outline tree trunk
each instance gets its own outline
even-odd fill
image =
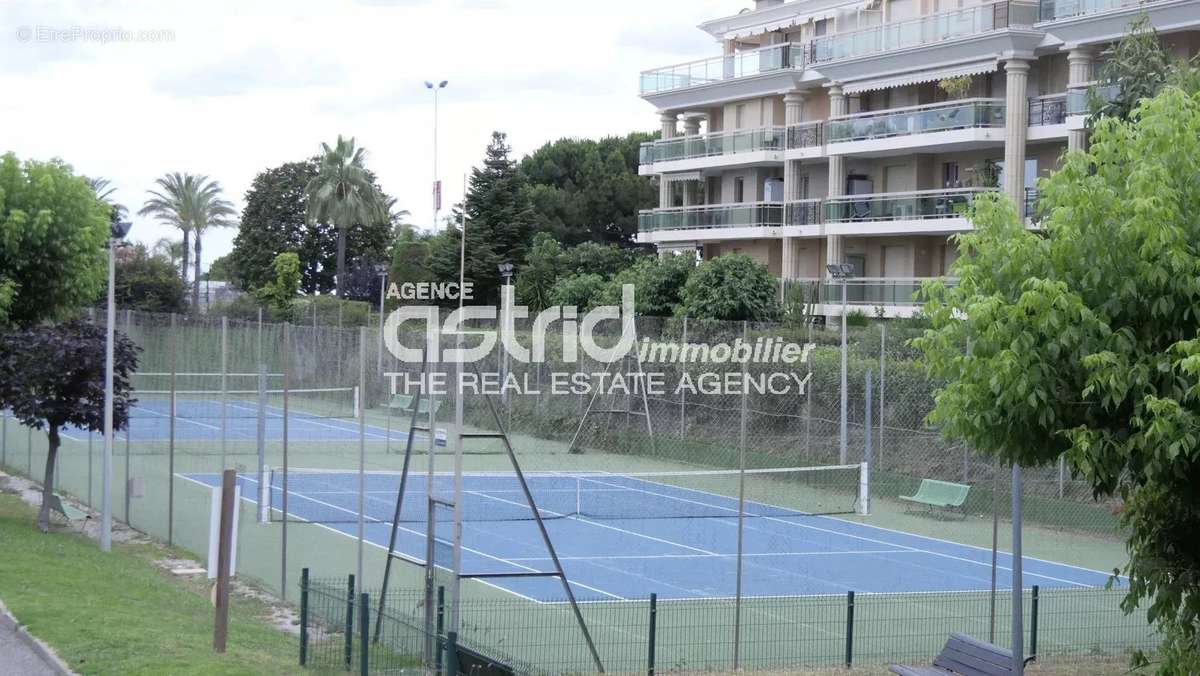
[[[55,462],[60,443],[59,428],[51,423],[48,433],[48,448],[43,485],[42,502],[37,521],[38,528],[44,533],[49,531],[50,499],[54,492],[54,476]]]
[[[201,273],[201,240],[200,231],[195,232],[195,255],[193,263],[194,268],[193,281],[192,306],[192,314],[196,315],[199,314],[200,281]]]
[[[182,250],[180,273],[181,280],[186,289],[188,279],[189,251],[190,244],[189,231],[183,229]]]
[[[342,296],[345,277],[345,265],[347,232],[347,228],[343,227],[338,227],[337,254],[337,259],[336,264],[337,268],[336,279],[336,295],[340,300]]]

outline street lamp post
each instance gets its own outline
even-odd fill
[[[827,264],[827,270],[833,279],[840,279],[842,288],[841,333],[840,413],[840,431],[839,464],[846,464],[848,452],[848,389],[847,380],[848,358],[847,331],[847,281],[853,274],[854,270],[852,265],[847,263]]]
[[[111,236],[109,241],[106,334],[105,373],[104,428],[104,443],[102,459],[102,492],[100,546],[102,551],[111,551],[112,512],[112,486],[113,416],[113,391],[115,304],[114,292],[115,282],[115,251],[118,244],[128,233],[131,227],[131,222],[114,220],[111,225]]]
[[[382,376],[383,370],[384,328],[385,318],[385,304],[387,284],[387,266],[382,264],[375,265],[375,270],[380,279],[379,312],[379,332],[377,350],[377,372]]]
[[[508,390],[503,384],[507,377],[508,373],[509,358],[507,348],[502,342],[511,320],[509,313],[511,310],[510,303],[502,299],[501,335],[502,339],[501,350],[503,354],[503,359],[501,379],[502,383],[502,401],[507,405],[508,397]],[[510,262],[505,262],[498,265],[498,270],[502,278],[504,287],[509,290],[514,272],[514,265]]]
[[[430,81],[425,81],[424,85],[433,92],[434,98],[433,145],[433,222],[432,227],[435,234],[438,228],[437,218],[441,200],[440,185],[438,178],[438,97],[439,91],[447,86],[448,80],[442,80],[436,84]]]

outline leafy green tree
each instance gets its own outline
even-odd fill
[[[566,252],[566,264],[569,271],[576,274],[593,273],[609,278],[634,264],[637,260],[646,255],[642,251],[609,244],[600,244],[593,242],[586,242],[570,248]]]
[[[1103,84],[1116,87],[1116,95],[1109,100],[1100,97],[1094,89],[1089,93],[1089,120],[1093,121],[1100,116],[1128,119],[1141,99],[1154,97],[1165,83],[1171,70],[1170,58],[1162,46],[1158,35],[1147,15],[1143,13],[1129,25],[1125,34],[1117,44],[1105,53],[1106,59],[1099,78]]]
[[[469,179],[468,192],[462,208],[467,218],[466,253],[463,278],[473,283],[475,302],[490,303],[498,299],[500,280],[497,266],[505,260],[519,266],[523,263],[533,215],[528,198],[525,179],[517,170],[503,132],[494,132],[486,152],[482,168],[474,168]],[[460,225],[445,228],[431,243],[429,262],[431,272],[438,281],[456,281],[459,277],[459,245],[461,241]],[[455,218],[455,224],[461,224],[461,218]]]
[[[171,265],[173,269],[178,269],[178,266],[183,257],[185,251],[182,241],[164,237],[157,240],[150,250],[151,255],[168,261]]]
[[[633,133],[623,137],[607,137],[599,140],[563,139],[546,144],[520,162],[520,170],[529,183],[529,194],[534,212],[533,230],[541,232],[549,232],[566,247],[587,241],[624,245],[630,245],[637,233],[637,211],[655,206],[658,191],[651,180],[638,174],[640,144],[655,137],[644,133]]]
[[[431,236],[419,233],[411,226],[403,223],[394,228],[394,238],[391,245],[391,264],[389,274],[389,281],[398,284],[409,282],[426,282],[434,280],[429,267],[430,245]]]
[[[245,196],[245,205],[231,257],[234,283],[242,289],[256,289],[274,281],[273,260],[281,253],[294,250],[300,258],[303,291],[310,294],[334,291],[337,265],[337,230],[325,221],[308,222],[305,189],[318,174],[318,160],[314,158],[300,162],[290,162],[259,172]],[[389,236],[388,225],[379,219],[349,227],[346,233],[346,259],[351,260],[363,258],[375,260],[385,256]],[[379,190],[372,174],[371,183]]]
[[[185,311],[186,307],[186,288],[180,279],[173,265],[166,259],[150,255],[143,244],[119,250],[115,268],[114,299],[119,307],[139,311],[168,313]],[[103,292],[96,298],[97,302],[104,302]]]
[[[203,276],[204,280],[217,281],[233,282],[232,254],[226,254],[213,260],[208,269]]]
[[[374,186],[370,172],[365,168],[365,149],[356,147],[353,138],[346,139],[339,135],[333,148],[323,142],[317,174],[305,188],[307,223],[330,222],[337,230],[336,264],[336,292],[341,297],[345,279],[348,231],[353,227],[369,223],[388,222],[387,201]]]
[[[86,179],[73,173],[70,166],[58,160],[43,162],[28,160],[22,163],[12,152],[0,156],[0,325],[29,326],[45,320],[58,320],[69,316],[96,297],[104,287],[106,275],[106,242],[110,235],[110,206],[99,200]]]
[[[126,218],[127,214],[127,208],[123,205],[115,202],[112,196],[116,189],[109,179],[99,177],[94,178],[86,178],[89,185],[96,194],[98,199],[109,205],[112,210],[111,217],[112,222]]]
[[[632,266],[621,271],[610,280],[603,291],[599,300],[601,305],[620,305],[622,285],[633,284],[635,292],[635,306],[637,314],[645,316],[673,316],[681,300],[681,293],[696,266],[695,260],[692,256],[670,255],[661,258],[648,256],[640,259]]]
[[[172,173],[155,180],[160,189],[148,191],[150,196],[139,211],[140,216],[153,216],[161,222],[179,228],[183,233],[185,254],[183,263],[184,273],[181,277],[186,283],[187,245],[189,235],[194,239],[191,312],[198,312],[200,291],[203,234],[211,227],[231,227],[236,213],[231,203],[223,197],[223,189],[218,182],[201,175]]]
[[[552,292],[555,285],[563,275],[566,269],[566,260],[564,252],[558,241],[548,232],[539,232],[534,236],[532,246],[526,258],[526,263],[517,272],[515,283],[515,294],[518,303],[529,307],[532,312],[539,312],[554,304],[552,300]]]
[[[96,432],[102,432],[104,423],[106,333],[104,328],[84,321],[75,320],[55,325],[41,325],[0,334],[0,408],[7,409],[20,423],[35,429],[46,429],[48,436],[48,448],[42,485],[42,504],[38,517],[38,527],[44,532],[49,530],[50,496],[54,494],[56,460],[61,441],[60,430],[67,425]],[[139,348],[122,333],[116,332],[114,341],[113,384],[113,427],[117,430],[126,428],[132,397],[131,375],[136,371]]]
[[[675,315],[698,319],[772,321],[779,317],[781,310],[778,299],[778,282],[762,264],[744,254],[733,253],[720,256],[700,263],[690,275],[681,293]]]
[[[1122,605],[1128,612],[1148,601],[1148,616],[1167,638],[1159,667],[1163,673],[1200,673],[1200,537],[1200,493],[1194,486],[1200,471],[1200,221],[1200,95],[1166,87],[1156,98],[1141,100],[1128,120],[1109,115],[1098,120],[1088,151],[1067,153],[1062,169],[1039,183],[1046,214],[1039,235],[1024,229],[1013,205],[998,196],[977,199],[973,208],[974,231],[958,236],[960,255],[952,273],[961,280],[956,288],[931,287],[925,312],[933,327],[918,341],[932,376],[948,383],[939,392],[929,421],[981,451],[1029,466],[1050,464],[1064,453],[1075,473],[1089,482],[1097,496],[1117,496],[1122,502],[1120,518],[1129,535],[1128,594]]]
[[[551,289],[550,297],[553,305],[572,306],[577,307],[581,311],[587,311],[601,304],[601,295],[605,289],[606,281],[602,276],[592,273],[585,273],[566,277],[559,280]]]
[[[256,292],[257,297],[272,310],[274,318],[285,321],[291,321],[295,320],[294,305],[299,293],[301,278],[301,267],[299,257],[295,252],[286,252],[278,255],[273,262],[275,278],[272,282],[259,288]]]

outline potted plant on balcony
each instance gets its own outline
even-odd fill
[[[972,89],[973,83],[973,77],[969,75],[963,75],[944,79],[938,82],[938,85],[951,101],[964,99]],[[940,128],[947,128],[957,123],[962,123],[959,118],[961,107],[947,107],[936,113]]]

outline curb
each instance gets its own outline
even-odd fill
[[[51,647],[27,631],[8,610],[4,603],[0,599],[0,628],[9,629],[23,642],[54,672],[59,676],[77,676],[66,663],[59,657]]]

